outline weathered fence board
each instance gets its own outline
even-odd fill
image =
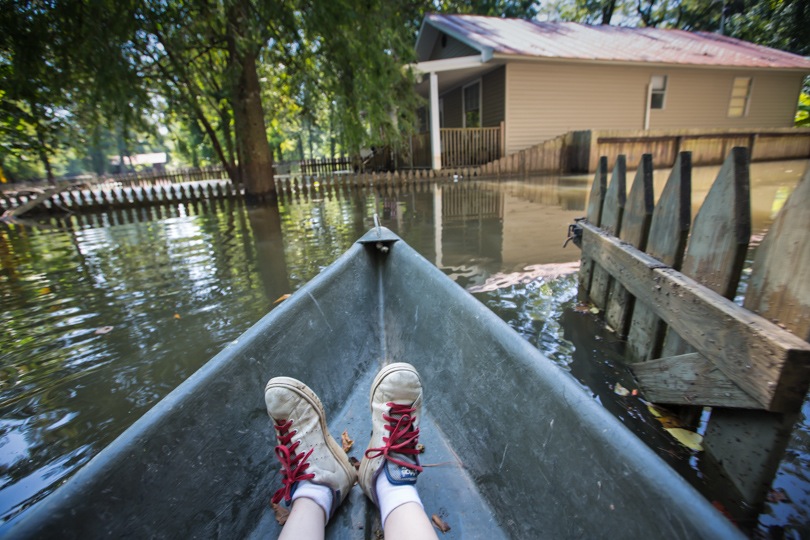
[[[744,302],[744,307],[780,324],[800,338],[810,341],[810,242],[807,237],[810,226],[810,171],[808,171],[785,204],[756,253]],[[726,409],[715,409],[710,418],[705,439],[705,446],[715,460],[721,463],[724,471],[747,500],[756,500],[767,489],[783,455],[799,411],[798,407],[783,414],[758,411],[752,415],[742,415],[737,411]],[[786,365],[789,370],[783,378],[785,385],[796,385],[796,392],[806,391],[809,364]],[[753,436],[758,444],[754,447],[740,448],[736,440],[749,440]],[[777,388],[776,392],[784,392],[784,388]]]
[[[698,353],[694,352],[673,357],[652,360],[633,366],[632,370],[646,398],[656,403],[687,405],[699,403],[703,406],[718,406],[751,409],[760,409],[760,404],[737,386],[715,365]]]
[[[600,223],[600,228],[610,234],[618,236],[621,230],[627,194],[626,187],[626,163],[622,155],[616,161],[612,172],[610,181],[604,198]],[[605,309],[611,281],[610,275],[600,266],[594,266],[589,296],[594,305],[601,309]]]
[[[733,299],[736,293],[751,234],[750,184],[747,149],[738,146],[730,152],[695,218],[680,271],[726,298]],[[667,357],[693,352],[680,337],[668,330],[660,356]]]
[[[598,227],[601,222],[602,209],[607,190],[607,158],[600,160],[592,185],[585,216],[588,221]],[[593,271],[593,261],[589,258],[583,256],[580,268],[579,277],[579,298],[583,301],[587,299],[590,292],[591,282]]]
[[[643,251],[645,250],[654,207],[653,164],[651,154],[645,154],[640,161],[626,204],[618,237],[623,241]],[[634,302],[634,298],[619,281],[614,281],[609,289],[605,315],[607,322],[621,338],[626,337]]]
[[[807,381],[796,381],[792,375],[802,363],[810,362],[810,344],[771,322],[739,306],[692,279],[666,266],[659,261],[607,234],[589,223],[583,223],[582,254],[604,268],[624,285],[631,294],[651,307],[654,312],[691,345],[700,351],[764,408],[773,411],[790,410],[804,399]]]

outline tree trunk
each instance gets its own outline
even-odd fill
[[[614,13],[616,4],[616,0],[606,0],[603,5],[602,10],[602,18],[601,25],[610,25],[611,20]]]
[[[44,166],[48,183],[54,187],[56,184],[54,175],[48,156],[48,151],[40,125],[38,122],[35,128],[37,138],[39,145],[39,156]]]
[[[256,53],[254,47],[237,42],[246,33],[241,31],[247,22],[245,13],[240,2],[230,10],[228,32],[229,61],[234,74],[233,103],[235,129],[242,173],[242,180],[247,198],[276,199],[273,170],[273,159],[267,137],[261,100],[260,85],[256,65]]]

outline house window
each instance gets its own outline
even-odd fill
[[[481,127],[481,103],[480,80],[463,88],[464,122],[464,128]]]
[[[733,83],[731,95],[728,110],[728,117],[736,118],[745,116],[747,113],[752,81],[751,77],[735,77]]]
[[[664,109],[667,84],[667,76],[657,75],[651,76],[650,89],[650,109]]]

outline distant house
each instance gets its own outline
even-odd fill
[[[501,153],[509,154],[573,130],[592,129],[633,130],[696,128],[767,128],[792,126],[803,79],[810,71],[810,60],[789,53],[714,34],[661,29],[587,25],[567,22],[543,22],[464,15],[426,15],[415,46],[419,62],[414,67],[425,76],[416,89],[433,104],[423,112],[424,132],[457,136],[451,128],[491,128],[497,132]],[[431,135],[432,167],[439,168],[444,144]]]

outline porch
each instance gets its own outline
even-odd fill
[[[439,135],[440,142],[439,147],[441,168],[453,168],[477,166],[486,164],[504,157],[504,126],[502,121],[499,126],[493,127],[465,128],[439,128]],[[429,131],[411,136],[409,145],[400,156],[398,160],[398,168],[403,169],[433,168],[431,148],[431,135]]]

